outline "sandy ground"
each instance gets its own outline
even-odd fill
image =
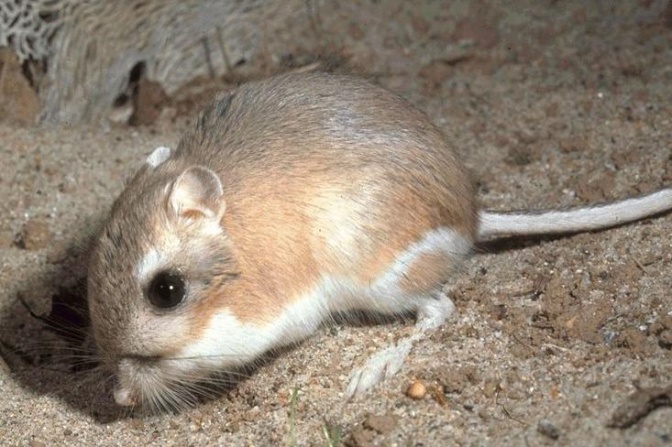
[[[454,318],[433,336],[417,344],[400,373],[361,398],[347,403],[342,394],[350,370],[377,349],[410,332],[409,321],[377,326],[338,325],[322,329],[312,339],[263,363],[247,378],[215,398],[180,413],[147,416],[118,409],[110,399],[108,383],[101,374],[81,366],[83,341],[77,338],[87,323],[66,310],[81,301],[86,241],[131,172],[156,145],[175,145],[189,118],[172,119],[176,105],[151,126],[98,129],[76,127],[40,128],[0,123],[0,324],[0,445],[181,445],[433,446],[444,445],[669,445],[672,441],[672,240],[672,214],[600,233],[552,239],[513,241],[482,247],[449,286],[458,309]],[[627,197],[672,183],[672,3],[648,0],[622,2],[600,1],[491,1],[419,2],[387,1],[326,2],[314,23],[272,40],[266,51],[271,61],[290,55],[299,58],[328,47],[361,73],[417,103],[447,133],[473,173],[483,206],[495,209],[565,206]],[[404,391],[415,380],[429,388],[425,399],[411,400]],[[68,335],[51,331],[39,317],[62,317]]]

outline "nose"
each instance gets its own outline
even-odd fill
[[[135,359],[126,357],[121,359],[118,363],[117,368],[117,382],[113,391],[113,396],[116,403],[121,406],[134,406],[138,404],[136,395],[138,394],[132,390],[134,383],[134,377],[137,381],[138,369],[137,360]]]

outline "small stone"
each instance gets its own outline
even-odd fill
[[[256,406],[245,412],[242,416],[242,420],[249,422],[257,421],[259,419],[261,411],[259,407],[257,406]]]
[[[412,382],[409,386],[406,391],[406,395],[410,398],[416,400],[420,400],[424,398],[427,393],[427,389],[425,385],[420,381],[417,380]]]
[[[489,398],[493,397],[500,389],[499,383],[494,381],[486,381],[484,384],[483,388],[483,392],[486,397]]]
[[[358,427],[352,433],[349,442],[345,445],[350,445],[354,447],[366,447],[373,446],[373,442],[376,436],[375,431]]]
[[[22,227],[20,239],[20,246],[27,250],[38,250],[44,248],[50,243],[51,237],[49,226],[45,220],[40,218],[30,218]]]
[[[658,335],[659,341],[660,346],[664,348],[669,349],[672,347],[672,330],[664,330]]]
[[[63,240],[59,240],[54,243],[51,247],[47,254],[46,260],[50,264],[59,264],[63,262],[68,258],[69,254],[70,244]]]
[[[389,415],[376,416],[378,415],[371,415],[367,417],[363,424],[365,428],[371,429],[381,434],[385,434],[392,431],[397,425],[397,417],[387,414]]]
[[[538,423],[537,430],[539,433],[551,439],[556,440],[560,437],[560,433],[557,427],[550,421],[546,419],[541,419]]]

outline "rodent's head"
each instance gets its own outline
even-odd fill
[[[221,181],[211,169],[198,166],[184,168],[169,158],[170,150],[163,148],[155,151],[114,204],[109,220],[95,244],[89,266],[88,300],[94,338],[102,358],[114,368],[116,377],[115,400],[122,405],[148,405],[152,407],[172,407],[184,403],[185,396],[176,392],[176,386],[192,383],[208,376],[211,371],[223,365],[202,337],[208,323],[212,296],[224,294],[228,282],[235,280],[237,270],[229,240],[221,225],[225,207]]]

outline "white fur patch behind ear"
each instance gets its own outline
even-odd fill
[[[163,163],[170,157],[171,153],[171,149],[167,147],[162,146],[157,148],[147,157],[146,161],[152,168],[156,168]]]

